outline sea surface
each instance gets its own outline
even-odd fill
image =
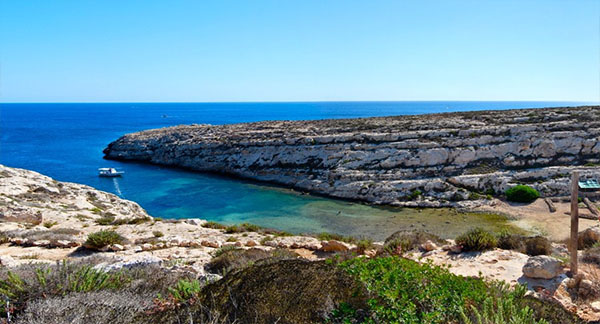
[[[129,132],[175,125],[197,123],[222,124],[268,120],[299,120],[403,115],[476,110],[575,106],[587,103],[561,102],[437,102],[327,102],[283,103],[88,103],[0,104],[0,164],[37,171],[58,180],[85,184],[137,202],[155,217],[172,218],[200,218],[229,224],[247,222],[297,233],[329,231],[347,235],[368,236],[379,239],[402,227],[423,227],[449,237],[461,228],[478,222],[485,224],[496,221],[470,215],[453,213],[446,210],[432,211],[392,208],[378,208],[355,203],[299,194],[290,190],[217,176],[136,163],[103,160],[102,150],[112,141]],[[122,178],[99,178],[96,170],[101,167],[115,167],[126,172]]]

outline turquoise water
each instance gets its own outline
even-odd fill
[[[433,226],[435,222],[417,223],[425,217],[408,210],[374,208],[363,205],[294,193],[289,190],[221,177],[150,165],[103,160],[102,151],[108,143],[129,132],[181,124],[200,123],[220,124],[252,121],[285,119],[290,120],[382,116],[472,110],[581,105],[581,103],[531,102],[331,102],[327,103],[176,103],[68,104],[0,104],[0,164],[34,170],[59,180],[86,184],[137,202],[153,216],[168,218],[185,218],[196,217],[226,223],[248,222],[294,232],[313,232],[330,231],[344,234],[381,236],[402,226]],[[96,169],[100,167],[115,167],[125,170],[125,177],[118,179],[98,178]]]

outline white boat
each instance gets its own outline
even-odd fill
[[[120,177],[120,176],[125,173],[122,171],[118,171],[114,168],[100,168],[98,169],[99,173],[99,176],[102,177]]]

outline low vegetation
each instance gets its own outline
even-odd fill
[[[93,233],[89,234],[87,239],[84,245],[86,248],[93,249],[101,249],[107,246],[114,244],[122,244],[125,240],[121,235],[116,232],[108,230],[109,231],[100,231]]]
[[[367,259],[357,258],[341,263],[340,267],[364,284],[369,293],[367,316],[362,322],[373,323],[455,323],[459,322],[470,323],[518,323],[547,323],[542,319],[535,319],[533,310],[522,302],[526,290],[523,286],[511,290],[507,285],[496,283],[489,283],[477,278],[468,278],[452,274],[445,268],[427,263],[422,264],[406,259],[395,257],[381,257],[383,258]],[[330,321],[349,323],[356,321],[361,312],[343,305],[332,313]]]
[[[286,249],[263,250],[263,249],[252,248],[250,249],[229,249],[221,252],[208,263],[205,267],[206,271],[217,274],[223,275],[230,271],[240,269],[253,264],[260,260],[266,260],[273,261],[278,260],[295,259],[299,258],[299,255]]]
[[[456,238],[456,243],[462,246],[463,251],[484,251],[492,249],[497,247],[498,241],[497,237],[492,233],[484,229],[480,228],[474,228]]]
[[[540,197],[539,192],[533,188],[529,186],[523,185],[517,185],[506,190],[505,193],[507,200],[514,202],[528,203],[533,201]]]
[[[540,236],[529,237],[504,231],[498,234],[498,247],[502,249],[512,250],[527,254],[531,256],[542,255],[552,255],[552,247],[551,243],[547,238]]]
[[[420,230],[415,230],[411,231],[399,231],[394,233],[387,238],[384,244],[384,251],[388,253],[395,254],[402,254],[402,253],[417,249],[420,245],[428,241],[438,244],[443,244],[446,242],[436,235]]]

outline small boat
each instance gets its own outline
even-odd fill
[[[99,176],[102,177],[120,177],[120,176],[125,173],[122,171],[118,171],[114,168],[100,168],[98,169],[99,173]]]

